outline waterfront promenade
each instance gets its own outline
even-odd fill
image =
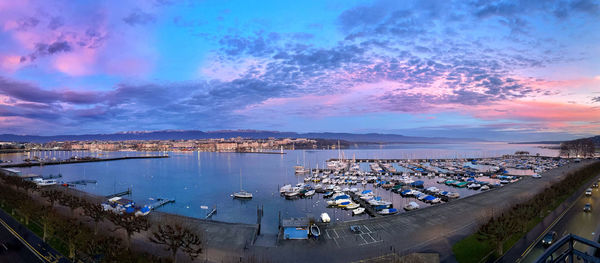
[[[323,262],[347,262],[373,258],[392,253],[404,255],[414,252],[432,252],[439,253],[442,262],[451,262],[455,261],[452,255],[452,244],[473,233],[493,215],[497,215],[514,205],[530,198],[555,182],[559,181],[568,173],[593,162],[594,161],[584,161],[580,163],[572,163],[543,173],[541,179],[534,179],[526,176],[519,182],[507,185],[500,188],[450,202],[398,215],[337,223],[322,227],[323,239],[316,241],[280,241],[277,247],[265,247],[253,246],[246,256],[277,262],[281,261],[296,262],[318,261]],[[357,225],[361,227],[361,233],[353,233],[348,229],[352,225]]]

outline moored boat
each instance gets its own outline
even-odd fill
[[[353,210],[352,211],[353,215],[358,215],[364,213],[365,209],[366,208],[360,207],[357,208]]]
[[[395,208],[385,208],[387,209],[382,209],[382,210],[378,212],[378,214],[385,215],[390,215],[398,213],[398,210]]]

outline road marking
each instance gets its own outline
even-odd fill
[[[365,229],[366,228],[369,232],[367,233],[369,233],[373,232],[365,225],[363,225]]]
[[[41,261],[50,262],[50,260],[48,259],[33,247],[23,238],[13,229],[2,219],[0,219],[0,224],[2,224],[7,230],[21,241],[30,251],[34,253],[34,255],[40,259]]]
[[[542,237],[544,235],[565,215],[577,202],[577,201],[583,197],[583,195],[582,195],[573,202],[568,208],[563,211],[559,217],[554,220],[552,224],[545,229],[541,234],[541,235],[537,237],[535,241],[531,244],[529,246],[522,254],[521,257],[515,262],[520,262],[525,255],[528,254],[539,241]]]

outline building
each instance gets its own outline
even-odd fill
[[[293,218],[289,219],[283,219],[282,222],[281,227],[283,230],[283,240],[302,239],[308,239],[309,233],[309,222],[308,218]]]

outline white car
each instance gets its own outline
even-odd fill
[[[538,174],[534,174],[533,176],[532,174],[532,178],[534,178],[538,179],[542,178],[542,176]]]
[[[585,195],[587,196],[591,196],[592,194],[592,190],[593,189],[589,188],[585,191]]]

